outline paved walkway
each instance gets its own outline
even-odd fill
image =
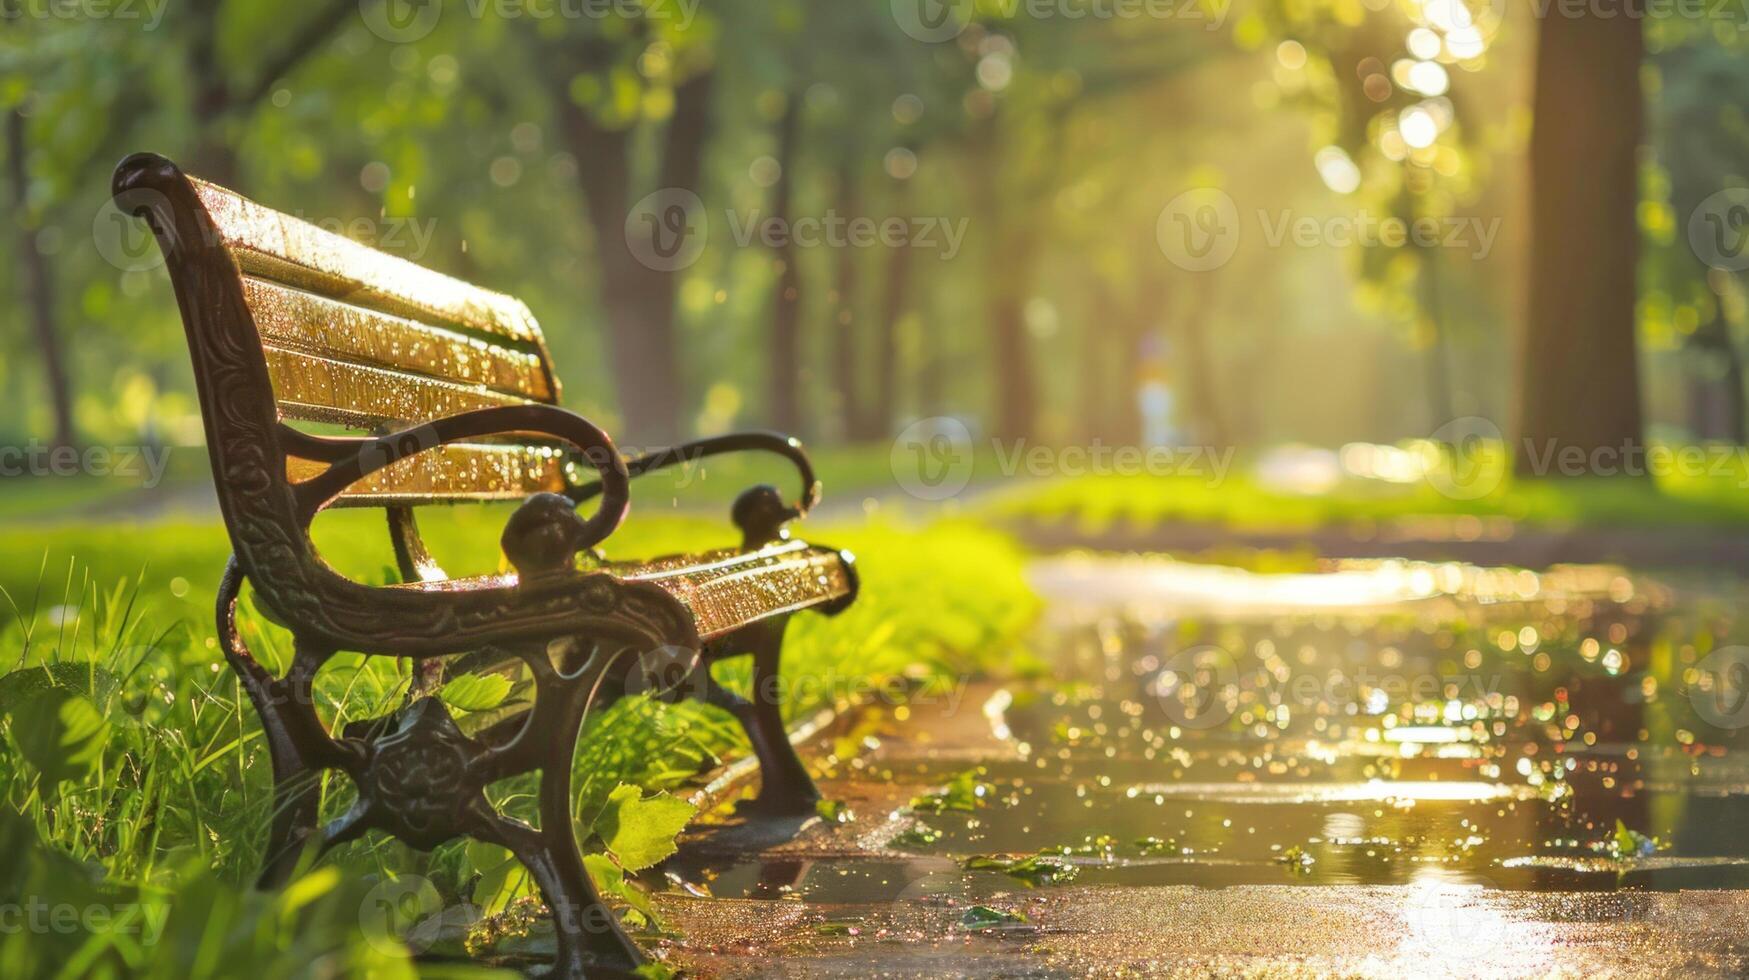
[[[863,722],[861,755],[825,766],[821,789],[854,815],[844,823],[746,824],[730,818],[694,829],[668,872],[676,885],[658,900],[677,936],[657,944],[666,962],[700,976],[1502,976],[1749,976],[1749,861],[1738,839],[1749,776],[1734,754],[1609,742],[1611,727],[1657,724],[1608,715],[1620,692],[1590,661],[1545,665],[1519,650],[1500,662],[1522,665],[1524,713],[1498,712],[1497,739],[1471,752],[1451,714],[1382,738],[1363,734],[1379,720],[1340,704],[1287,715],[1261,715],[1266,729],[1181,730],[1130,687],[1132,666],[1162,655],[1155,641],[1192,620],[1235,649],[1297,651],[1296,669],[1326,669],[1337,654],[1411,670],[1419,657],[1449,658],[1449,626],[1407,627],[1418,615],[1447,624],[1455,608],[1529,617],[1551,630],[1547,607],[1584,610],[1571,635],[1610,634],[1637,657],[1633,632],[1674,614],[1672,597],[1615,569],[1574,569],[1530,579],[1483,569],[1394,565],[1323,580],[1257,577],[1187,566],[1040,565],[1034,582],[1059,600],[1054,673],[1005,687],[978,683]],[[1566,669],[1577,720],[1555,749],[1529,702]],[[1677,842],[1670,852],[1623,860],[1585,850],[1610,837],[1615,819]],[[1047,860],[1079,872],[1064,882],[962,866],[974,854],[1019,858],[1068,846]],[[1518,755],[1535,760],[1574,756],[1568,790],[1551,794],[1513,768]],[[1073,608],[1100,596],[1159,614],[1152,632]],[[984,806],[933,813],[914,801],[953,783],[982,786]]]
[[[951,711],[946,700],[888,730],[934,733],[924,740],[884,734],[878,749],[821,784],[828,797],[848,803],[855,819],[837,826],[815,821],[791,841],[759,847],[760,827],[731,823],[694,834],[674,872],[725,897],[662,896],[660,907],[682,939],[664,945],[668,962],[700,976],[844,977],[1219,976],[1490,977],[1749,976],[1749,891],[1605,892],[1528,892],[1455,885],[1340,885],[1252,884],[1215,888],[1186,885],[1068,885],[1028,889],[1004,876],[968,874],[948,855],[919,856],[890,844],[912,821],[900,813],[921,784],[906,777],[1013,758],[1013,743],[995,738],[983,708],[993,691],[979,687]],[[983,932],[961,926],[967,908],[980,903],[1020,912],[1028,922]]]

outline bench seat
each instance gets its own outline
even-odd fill
[[[599,567],[621,581],[654,583],[691,611],[700,640],[715,639],[759,620],[807,608],[819,607],[851,597],[856,589],[850,568],[839,550],[790,541],[749,552],[728,549],[661,557],[645,562],[608,562]],[[386,588],[432,592],[470,592],[516,588],[520,579],[515,572],[394,584]]]

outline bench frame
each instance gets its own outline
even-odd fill
[[[640,687],[636,669],[656,656],[684,681],[675,690],[730,711],[745,727],[763,775],[756,808],[776,813],[811,813],[820,796],[787,737],[776,698],[781,643],[792,608],[702,641],[688,606],[655,584],[577,568],[574,557],[611,535],[628,510],[632,476],[724,452],[773,451],[794,463],[802,479],[803,495],[790,506],[770,487],[754,487],[737,500],[733,515],[749,551],[787,538],[784,526],[817,503],[820,487],[798,442],[771,434],[752,433],[696,442],[626,461],[606,434],[582,417],[550,404],[479,409],[378,437],[341,438],[309,435],[282,422],[236,261],[185,175],[164,157],[136,153],[118,166],[111,188],[120,209],[147,219],[164,253],[187,333],[220,507],[235,550],[217,594],[220,647],[260,717],[271,757],[276,802],[260,885],[283,884],[309,855],[379,829],[423,850],[464,835],[505,847],[527,867],[553,914],[558,950],[551,977],[626,973],[646,961],[587,878],[571,823],[571,779],[576,739],[588,711]],[[323,564],[308,537],[310,522],[348,487],[406,456],[456,442],[504,434],[533,434],[567,443],[599,479],[560,494],[536,494],[509,520],[502,544],[520,579],[510,588],[445,589],[406,504],[388,506],[389,526],[404,586],[364,587]],[[415,665],[407,703],[387,716],[329,731],[316,712],[312,691],[317,671],[339,650],[406,657]],[[436,693],[448,667],[511,662],[525,664],[536,694],[530,710],[469,735],[458,726]],[[245,579],[266,617],[292,630],[295,651],[287,674],[276,678],[254,658],[237,629],[235,606]],[[483,790],[496,780],[537,770],[540,774],[538,827],[496,812]],[[342,770],[357,787],[356,801],[344,815],[318,827],[319,772]],[[727,692],[710,679],[709,663],[738,654],[753,656],[752,700]],[[833,614],[855,601],[856,577],[849,555],[841,555],[850,591],[815,609]],[[290,457],[327,465],[318,476],[294,484],[285,473]],[[578,517],[575,505],[600,499],[590,519]]]

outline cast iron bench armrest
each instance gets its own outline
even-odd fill
[[[551,437],[570,444],[578,455],[594,467],[600,478],[594,485],[604,499],[587,522],[573,516],[564,529],[566,544],[574,550],[589,548],[607,538],[621,524],[630,506],[629,469],[605,432],[584,417],[556,406],[530,404],[482,409],[423,423],[398,432],[374,438],[338,438],[309,435],[283,425],[279,433],[292,454],[331,463],[330,469],[296,487],[299,506],[307,522],[355,482],[402,459],[450,443],[496,435],[531,434]]]
[[[801,493],[793,504],[785,505],[774,489],[762,486],[751,488],[736,501],[734,519],[749,539],[749,546],[765,543],[759,539],[778,535],[783,523],[805,516],[821,499],[821,484],[800,441],[780,433],[765,431],[749,431],[695,440],[642,455],[626,462],[626,469],[631,477],[637,477],[656,470],[717,455],[739,452],[765,452],[780,456],[794,465],[801,479]],[[597,480],[570,488],[566,494],[575,504],[588,500],[602,493],[603,481]]]

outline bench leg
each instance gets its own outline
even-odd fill
[[[586,977],[631,976],[646,959],[620,925],[615,914],[601,901],[584,867],[570,827],[569,775],[557,778],[547,775],[557,770],[545,770],[541,778],[541,829],[497,816],[472,835],[509,849],[534,878],[551,916],[557,949],[555,963],[545,976],[554,980],[582,980]]]
[[[316,743],[331,744],[314,713],[312,694],[313,678],[328,654],[299,643],[290,672],[283,678],[275,678],[255,660],[237,630],[234,607],[242,585],[242,573],[233,559],[228,565],[218,591],[216,614],[219,639],[225,656],[260,719],[269,750],[274,782],[274,804],[258,887],[273,888],[285,884],[317,830],[320,783],[317,764],[311,754],[322,755]]]
[[[757,623],[740,638],[753,658],[751,700],[739,698],[709,683],[709,701],[730,711],[742,725],[760,765],[761,783],[758,795],[740,808],[757,814],[790,816],[814,813],[821,795],[789,739],[781,713],[782,687],[779,671],[783,639],[788,617]]]
[[[280,887],[288,882],[310,840],[317,830],[318,776],[314,772],[305,771],[283,779],[276,777],[274,792],[274,809],[261,871],[257,882],[258,888],[271,889]]]
[[[544,647],[523,655],[536,686],[534,707],[511,742],[488,752],[482,763],[491,774],[540,769],[539,829],[491,811],[482,798],[479,819],[469,834],[509,849],[533,876],[550,911],[557,945],[557,959],[547,978],[579,980],[585,976],[629,976],[648,961],[595,890],[584,865],[572,826],[572,777],[575,746],[591,703],[596,703],[609,662],[583,666],[573,672],[550,663]]]
[[[557,960],[544,976],[562,980],[631,975],[646,960],[592,887],[571,827],[571,778],[574,747],[588,708],[601,686],[602,664],[563,674],[548,661],[544,646],[525,657],[536,682],[536,702],[517,736],[508,744],[493,748],[464,736],[436,697],[420,696],[390,717],[350,724],[337,742],[316,715],[311,692],[315,675],[332,652],[299,641],[289,672],[276,679],[254,659],[236,631],[234,609],[242,578],[233,561],[220,588],[218,625],[225,654],[257,711],[271,755],[275,782],[275,807],[259,888],[284,886],[310,849],[323,851],[375,829],[384,830],[422,851],[464,834],[508,848],[528,869],[553,915]],[[481,791],[488,782],[537,768],[541,770],[540,828],[497,814]],[[326,768],[346,771],[360,791],[351,811],[318,827],[319,773]]]

